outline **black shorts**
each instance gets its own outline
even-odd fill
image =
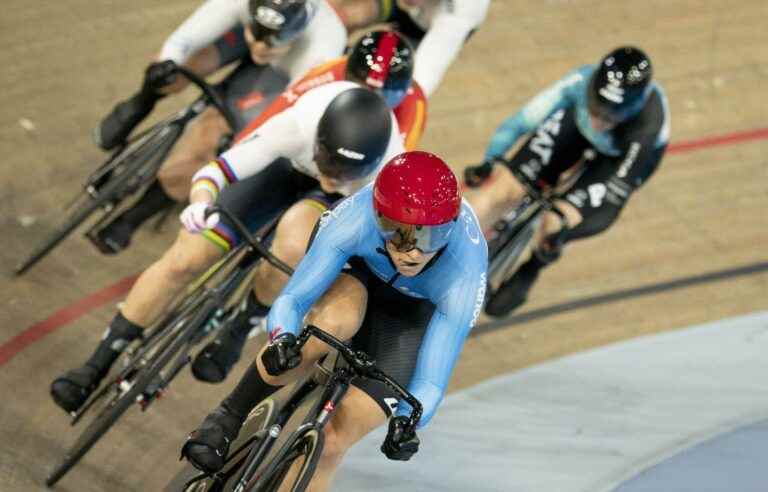
[[[218,84],[218,88],[226,106],[235,117],[237,125],[233,132],[238,133],[252,120],[263,112],[282,92],[287,86],[290,80],[288,75],[270,65],[255,65],[250,57],[250,53],[244,37],[244,28],[240,26],[225,34],[214,43],[220,58],[220,66],[224,66],[234,62],[240,63],[223,81]]]
[[[230,211],[253,233],[268,224],[295,203],[305,198],[317,206],[318,210],[324,211],[341,197],[337,194],[330,194],[322,191],[317,180],[295,170],[288,159],[277,159],[259,173],[224,188],[215,202]],[[227,252],[242,240],[235,229],[226,219],[222,219],[214,228],[202,232],[205,237]]]
[[[392,5],[392,10],[385,22],[391,25],[392,29],[405,36],[410,41],[414,48],[418,47],[421,41],[426,34],[426,31],[413,20],[407,11],[404,10],[397,6],[393,0]]]
[[[574,106],[552,114],[535,130],[525,143],[508,161],[508,167],[518,180],[539,190],[556,186],[564,172],[578,165],[576,181],[563,194],[563,198],[578,209],[583,219],[579,225],[564,234],[564,241],[591,236],[607,229],[615,220],[633,192],[647,180],[657,168],[666,147],[661,147],[649,153],[633,165],[629,172],[622,174],[621,167],[623,157],[608,156],[599,152],[579,131],[575,121]]]
[[[269,65],[256,65],[249,59],[244,59],[218,86],[223,97],[223,101],[235,118],[236,122],[234,133],[238,133],[263,112],[283,91],[289,83],[289,76]]]
[[[405,295],[382,280],[372,272],[360,257],[352,257],[343,271],[359,280],[365,287],[368,293],[367,307],[364,320],[358,332],[349,342],[355,350],[361,350],[370,356],[381,370],[406,388],[409,383],[415,368],[422,340],[435,309],[435,305],[429,301]],[[377,402],[387,416],[391,416],[399,403],[398,396],[388,387],[381,382],[365,379],[355,379],[352,384],[362,390]]]
[[[215,41],[214,44],[219,56],[219,67],[225,66],[237,60],[244,59],[249,56],[249,49],[245,39],[244,28],[241,24],[226,33]]]

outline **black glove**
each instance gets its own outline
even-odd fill
[[[410,426],[408,417],[403,416],[397,416],[390,419],[388,433],[386,438],[381,447],[381,451],[391,460],[408,461],[412,456],[418,452],[420,441],[413,429]]]
[[[148,66],[145,72],[145,76],[143,88],[145,90],[155,92],[166,86],[172,84],[176,79],[176,63],[172,59],[159,62],[154,62]]]
[[[487,159],[479,165],[466,167],[464,171],[465,184],[471,188],[481,186],[492,173],[494,164],[499,163],[504,163],[505,161],[499,158]]]
[[[262,362],[268,374],[272,376],[277,376],[289,370],[297,367],[301,361],[301,350],[297,343],[296,337],[292,334],[286,333],[274,339],[267,347],[262,356]]]

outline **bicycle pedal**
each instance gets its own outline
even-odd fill
[[[94,199],[98,198],[98,189],[93,185],[88,185],[85,189],[86,193],[92,198]]]
[[[133,384],[133,382],[128,380],[122,379],[121,379],[117,382],[117,386],[116,388],[118,392],[124,394],[128,392],[132,388]]]

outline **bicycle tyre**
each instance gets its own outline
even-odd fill
[[[135,162],[129,164],[112,182],[108,182],[96,198],[89,199],[69,215],[67,220],[61,225],[23,261],[14,270],[14,275],[18,276],[23,274],[38,262],[68,236],[75,229],[84,222],[97,210],[113,200],[123,186],[149,161],[154,157],[156,151],[168,152],[170,148],[168,144],[169,137],[175,141],[181,130],[175,130],[161,137],[154,148],[150,148],[146,155],[141,155],[145,150],[146,141],[135,150],[136,155],[128,155],[125,159],[135,158]],[[148,142],[169,126],[158,127],[155,134],[146,136]],[[87,194],[85,198],[91,198]]]
[[[247,487],[244,489],[249,492],[277,492],[281,487],[286,475],[295,461],[303,456],[305,459],[298,475],[289,489],[292,492],[303,492],[308,486],[315,473],[324,445],[324,440],[321,433],[318,429],[312,428],[298,435],[292,437],[292,443],[287,447],[287,451],[276,458],[275,463],[267,468],[265,475],[258,480],[251,488]],[[306,449],[299,449],[305,445]]]
[[[160,372],[177,354],[192,335],[197,327],[204,322],[213,305],[212,299],[208,299],[204,302],[186,327],[183,333],[179,336],[158,356],[146,366],[140,369],[142,373],[130,389],[117,400],[113,406],[106,409],[100,414],[88,425],[45,481],[46,486],[51,487],[61,479],[96,443],[112,426],[129,407],[134,403],[141,392],[150,384]]]
[[[24,273],[39,261],[53,249],[94,212],[104,204],[108,200],[93,200],[87,202],[72,213],[64,224],[60,226],[22,262],[15,268],[14,275],[18,276]]]

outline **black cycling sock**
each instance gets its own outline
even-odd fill
[[[274,386],[265,382],[260,373],[256,364],[252,363],[247,370],[233,391],[222,401],[221,406],[231,413],[244,420],[253,408],[264,399],[271,395],[281,387],[279,386]]]
[[[106,331],[96,350],[86,363],[86,364],[99,372],[100,376],[105,375],[111,366],[130,342],[141,336],[143,328],[129,321],[118,311]]]
[[[263,317],[267,316],[271,307],[264,304],[258,299],[253,291],[250,291],[248,300],[249,304],[248,311],[251,316]]]
[[[146,191],[136,204],[122,214],[117,220],[123,223],[130,225],[132,230],[137,228],[152,216],[161,211],[172,206],[176,201],[169,197],[158,180],[155,180]]]
[[[251,321],[252,318],[262,318],[266,317],[271,307],[265,305],[259,301],[252,290],[251,290],[246,301],[246,307],[244,311],[238,315],[239,320],[231,327],[231,333],[236,337],[240,337],[245,338],[255,326]]]

